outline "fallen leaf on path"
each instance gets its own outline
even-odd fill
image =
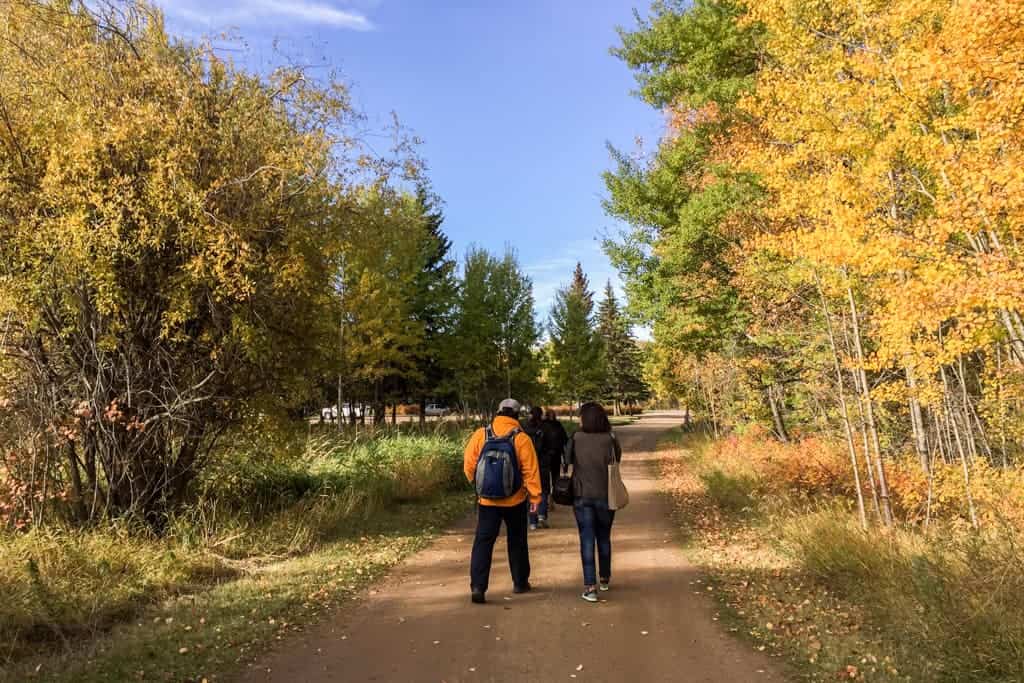
[[[576,671],[582,671],[584,667],[583,664],[579,664],[576,668]]]
[[[182,647],[178,649],[179,654],[186,654],[190,651],[188,647]]]
[[[641,635],[643,636],[647,636],[649,633],[648,631],[644,630],[645,631],[641,631]]]
[[[441,641],[437,640],[436,640],[432,642],[435,645],[439,645]]]

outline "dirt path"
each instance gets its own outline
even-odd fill
[[[428,549],[409,560],[357,605],[338,614],[335,619],[271,654],[248,671],[242,680],[294,682],[333,681],[457,682],[504,681],[713,682],[784,681],[776,663],[725,633],[713,620],[714,606],[694,582],[698,575],[675,544],[668,505],[657,492],[653,466],[657,437],[680,420],[677,415],[650,415],[633,425],[617,429],[625,451],[623,473],[632,498],[631,506],[618,515],[613,531],[613,590],[603,595],[608,601],[590,605],[579,599],[582,581],[576,526],[570,510],[559,508],[552,515],[552,529],[530,533],[533,593],[513,596],[502,537],[496,547],[487,606],[472,605],[469,600],[468,567],[473,526],[468,522],[448,532]]]

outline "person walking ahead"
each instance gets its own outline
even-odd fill
[[[543,416],[543,410],[536,406],[531,409],[531,415],[523,430],[530,436],[538,459],[538,466],[541,484],[541,501],[535,512],[531,511],[529,518],[529,527],[531,531],[535,531],[539,528],[548,528],[547,519],[551,486],[550,460],[545,457],[544,445]]]
[[[559,473],[562,457],[568,441],[568,436],[566,430],[559,420],[554,410],[548,409],[541,424],[541,428],[543,432],[542,448],[538,455],[542,461],[547,460],[550,479],[548,485],[549,491]],[[549,498],[549,510],[551,505]]]
[[[489,427],[478,429],[470,439],[464,452],[464,471],[469,481],[475,483],[478,497],[478,518],[471,559],[471,590],[473,603],[484,603],[489,581],[493,550],[502,522],[506,525],[508,556],[515,594],[530,591],[530,565],[527,538],[528,513],[536,513],[541,499],[541,484],[537,457],[531,438],[523,432],[518,419],[520,404],[513,399],[505,399],[499,406],[499,411]]]
[[[595,569],[595,543],[597,548],[601,592],[609,590],[612,557],[611,534],[615,513],[608,505],[608,465],[622,460],[621,448],[613,433],[605,410],[598,403],[585,403],[580,410],[580,430],[573,434],[566,451],[566,462],[573,465],[574,509],[579,532],[581,557],[584,577],[583,599],[589,602],[598,602],[598,582]]]

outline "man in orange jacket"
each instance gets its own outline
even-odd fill
[[[485,603],[494,546],[503,521],[506,525],[509,562],[515,594],[530,591],[530,567],[527,537],[528,514],[535,511],[541,499],[541,483],[537,456],[531,438],[520,430],[514,437],[513,444],[523,483],[520,489],[506,498],[478,498],[478,519],[471,559],[471,580],[472,602],[480,604]],[[521,428],[519,421],[520,404],[513,399],[505,399],[499,406],[499,410],[490,427],[494,436],[504,437]],[[464,471],[469,482],[475,482],[477,465],[487,439],[486,428],[479,428],[470,439],[464,452]]]

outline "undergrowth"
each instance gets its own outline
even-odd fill
[[[752,438],[709,441],[679,433],[666,446],[676,453],[664,463],[665,482],[676,500],[678,517],[689,535],[695,559],[707,569],[727,619],[731,617],[733,628],[797,665],[798,674],[807,680],[934,681],[996,682],[1024,681],[1024,579],[1020,529],[1009,523],[992,523],[975,533],[966,528],[954,502],[945,498],[946,518],[933,515],[927,528],[909,507],[901,508],[905,522],[893,531],[862,531],[853,508],[851,491],[842,478],[843,461],[825,444],[803,442],[787,446]]]
[[[101,634],[156,604],[247,580],[261,568],[323,553],[338,554],[338,544],[380,527],[382,519],[409,526],[402,512],[431,505],[447,496],[464,501],[466,485],[460,469],[464,433],[455,429],[423,433],[398,432],[325,434],[275,439],[242,435],[218,453],[194,484],[191,503],[168,520],[163,534],[156,536],[149,527],[112,522],[85,530],[53,525],[23,533],[0,534],[0,664],[14,665],[27,656],[41,651],[70,652],[83,637]]]

